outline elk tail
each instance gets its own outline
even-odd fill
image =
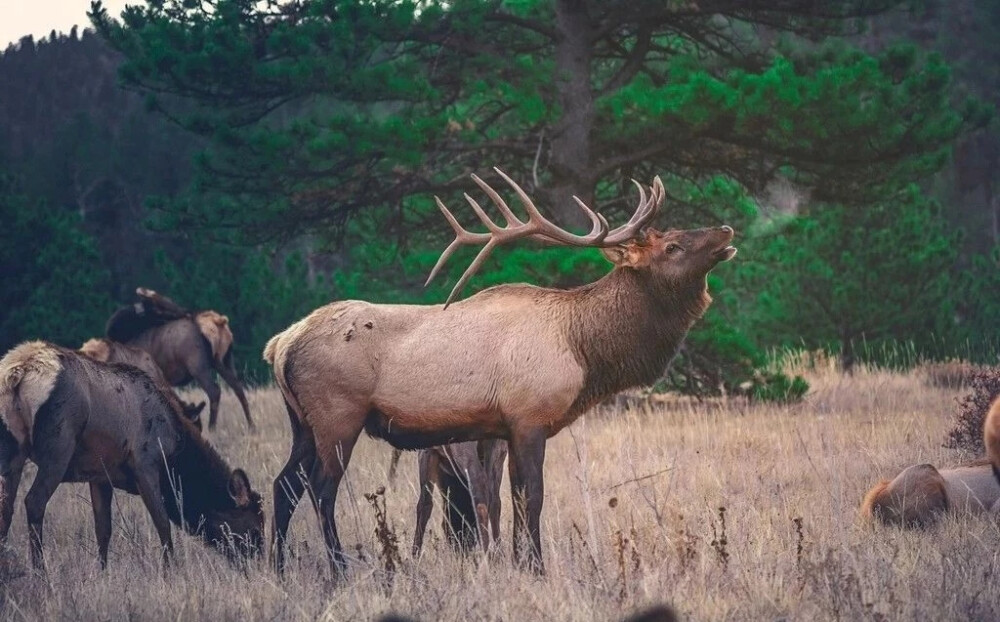
[[[993,473],[996,480],[1000,485],[1000,395],[992,403],[984,423],[984,444],[986,448],[987,455],[990,461]]]
[[[275,382],[282,394],[289,410],[301,421],[303,417],[303,411],[291,388],[287,378],[289,346],[298,332],[294,330],[299,324],[294,324],[283,332],[272,337],[265,346],[263,353],[263,359],[271,365]]]

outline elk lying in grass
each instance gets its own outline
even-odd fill
[[[166,394],[175,410],[193,423],[199,431],[203,430],[200,415],[205,405],[204,400],[196,404],[186,402],[180,399],[173,390],[160,369],[149,354],[144,351],[108,339],[94,338],[84,343],[78,351],[98,361],[131,365],[138,368],[150,376],[160,389]]]
[[[443,528],[451,544],[458,550],[469,551],[479,542],[485,550],[499,537],[500,497],[503,464],[507,454],[506,444],[503,440],[489,439],[438,446],[420,451],[418,458],[420,494],[416,508],[416,521],[412,554],[416,557],[421,550],[427,523],[433,508],[433,488],[437,487],[441,493],[444,517]]]
[[[190,313],[168,298],[148,289],[138,287],[137,292],[140,299],[135,305],[119,309],[109,320],[106,330],[107,337],[114,341],[124,343],[149,353],[171,385],[178,386],[193,381],[204,390],[209,400],[209,428],[215,428],[221,393],[212,371],[219,374],[233,390],[241,405],[248,427],[254,427],[244,389],[236,374],[232,351],[233,335],[229,327],[227,317],[211,310]]]
[[[919,527],[934,524],[944,513],[977,514],[988,513],[1000,517],[1000,398],[993,402],[984,424],[984,441],[989,458],[958,467],[940,470],[929,464],[914,465],[905,469],[891,481],[884,480],[875,485],[865,496],[860,511],[863,518],[906,527]]]
[[[519,186],[498,170],[530,214],[527,222],[519,220],[492,187],[472,176],[506,218],[506,227],[497,226],[470,196],[465,197],[489,231],[475,234],[463,229],[439,199],[438,205],[456,233],[429,277],[464,243],[485,245],[456,285],[444,306],[373,304],[362,301],[335,302],[317,310],[271,339],[263,351],[287,404],[293,434],[290,456],[274,485],[274,562],[280,570],[288,522],[306,486],[297,474],[306,471],[332,565],[345,566],[334,515],[337,491],[361,430],[401,448],[422,448],[448,443],[491,438],[508,440],[510,478],[514,503],[514,558],[542,572],[539,522],[543,500],[542,470],[546,441],[601,399],[626,388],[651,384],[662,375],[691,326],[708,309],[707,273],[736,254],[731,227],[671,231],[643,230],[663,202],[664,188],[657,177],[649,194],[640,186],[640,204],[628,223],[609,232],[607,220],[579,202],[593,224],[589,235],[573,235],[544,218]],[[556,245],[601,247],[615,269],[596,282],[571,290],[548,289],[521,284],[496,286],[447,306],[494,247],[525,237]],[[519,545],[525,536],[528,550]]]
[[[22,343],[0,359],[0,503],[0,543],[6,540],[11,521],[14,502],[25,461],[31,459],[39,468],[25,500],[32,561],[36,568],[44,568],[42,551],[44,514],[49,499],[61,482],[89,482],[101,565],[105,565],[111,532],[111,509],[113,488],[140,495],[152,518],[166,555],[172,550],[171,521],[192,533],[199,532],[206,544],[226,546],[227,552],[256,554],[260,549],[264,518],[259,494],[254,492],[243,470],[231,470],[191,423],[178,415],[167,396],[146,373],[131,365],[104,363],[73,351],[38,341]]]
[[[907,527],[920,527],[934,524],[944,513],[973,514],[1000,512],[1000,484],[993,475],[991,462],[984,460],[957,467],[940,470],[929,464],[914,465],[906,468],[891,481],[884,480],[875,485],[866,495],[861,506],[861,515],[866,519]]]
[[[933,524],[945,513],[977,514],[987,513],[1000,517],[1000,397],[996,397],[990,407],[983,424],[983,443],[986,447],[986,459],[950,469],[939,470],[928,464],[917,464],[906,468],[891,481],[883,480],[870,489],[861,503],[861,516],[866,519],[906,527],[921,527]]]

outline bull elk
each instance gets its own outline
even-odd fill
[[[514,511],[514,559],[542,572],[539,520],[543,501],[543,464],[546,440],[568,425],[599,400],[626,388],[651,384],[662,375],[691,326],[708,309],[707,273],[735,255],[732,227],[660,231],[646,227],[664,201],[663,185],[657,177],[648,191],[639,184],[639,205],[627,223],[610,231],[607,220],[576,199],[593,226],[587,235],[576,235],[554,225],[539,212],[523,189],[496,168],[529,214],[526,222],[515,215],[496,191],[477,176],[471,177],[502,213],[507,225],[498,226],[471,196],[464,197],[488,230],[480,234],[464,229],[439,198],[437,204],[457,235],[431,272],[428,282],[460,245],[484,245],[443,304],[427,306],[341,301],[321,307],[268,341],[264,351],[286,403],[293,435],[290,455],[274,484],[273,561],[280,570],[289,520],[306,486],[297,472],[306,472],[333,567],[346,566],[337,531],[334,511],[338,488],[361,430],[405,450],[493,437],[507,440]],[[600,248],[615,268],[601,279],[575,289],[559,290],[520,284],[497,285],[451,305],[453,299],[496,246],[527,238],[553,245]]]
[[[198,533],[206,544],[224,546],[229,554],[260,552],[264,519],[260,495],[253,491],[245,471],[230,468],[187,419],[180,416],[168,397],[149,375],[132,365],[100,362],[88,356],[44,342],[21,343],[0,359],[0,544],[6,539],[12,518],[14,502],[25,462],[30,459],[39,467],[25,501],[33,566],[43,569],[43,520],[49,500],[61,482],[89,483],[101,564],[106,565],[111,529],[111,507],[114,488],[140,496],[156,527],[165,555],[172,551],[171,522],[181,525],[190,533]]]

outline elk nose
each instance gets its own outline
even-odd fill
[[[731,226],[726,225],[722,225],[724,226],[719,227],[720,230],[730,234],[731,234],[735,233]]]

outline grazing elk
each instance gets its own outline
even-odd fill
[[[233,336],[226,316],[210,310],[190,313],[168,298],[148,289],[139,288],[135,291],[141,300],[134,305],[120,309],[109,319],[106,331],[107,338],[145,351],[150,354],[171,385],[178,386],[194,381],[204,390],[209,400],[209,428],[215,428],[219,407],[220,389],[214,378],[213,371],[218,373],[233,390],[242,408],[248,427],[254,427],[244,389],[237,376],[232,352]]]
[[[429,281],[458,246],[469,244],[485,245],[441,307],[344,301],[323,306],[270,340],[263,351],[285,399],[293,435],[290,456],[274,485],[273,553],[276,567],[282,568],[284,542],[291,515],[306,486],[297,473],[305,470],[333,566],[345,567],[334,515],[337,491],[360,431],[406,449],[497,437],[508,441],[510,478],[514,505],[514,557],[542,573],[539,521],[543,502],[543,465],[546,441],[601,399],[626,388],[651,384],[662,375],[691,326],[708,309],[707,273],[736,254],[731,227],[661,231],[645,228],[664,200],[664,188],[657,177],[648,195],[641,185],[639,207],[627,223],[611,231],[605,219],[577,200],[594,225],[588,235],[574,235],[549,222],[514,181],[498,170],[530,215],[526,222],[519,219],[487,183],[472,176],[505,217],[507,226],[498,226],[469,195],[465,197],[489,231],[475,234],[464,229],[439,199],[438,206],[457,234],[430,274]],[[568,291],[520,284],[491,287],[449,307],[453,298],[496,246],[528,237],[550,244],[601,248],[615,269],[597,281]],[[527,537],[527,551],[522,551],[521,536]]]
[[[180,399],[173,390],[159,367],[148,353],[142,350],[103,338],[93,338],[84,343],[78,351],[98,361],[131,365],[138,368],[149,375],[157,385],[167,396],[175,410],[191,421],[199,431],[203,430],[200,415],[205,405],[204,400],[196,404],[186,402]]]
[[[25,500],[32,561],[36,568],[44,568],[42,549],[45,506],[61,482],[89,482],[101,565],[105,565],[111,532],[111,507],[114,488],[139,495],[151,516],[166,554],[172,551],[171,521],[192,534],[199,533],[206,544],[225,546],[228,553],[259,553],[264,520],[260,495],[253,491],[245,471],[230,468],[189,421],[178,415],[167,396],[148,375],[132,365],[99,362],[87,356],[39,341],[20,344],[0,359],[0,501],[0,543],[6,539],[13,514],[13,505],[25,461],[30,459],[39,467]]]
[[[499,522],[501,506],[500,489],[504,461],[507,455],[506,443],[496,438],[438,446],[421,450],[418,457],[420,494],[416,508],[416,522],[412,552],[415,557],[420,553],[427,524],[433,508],[433,488],[437,487],[441,493],[444,513],[443,528],[455,549],[470,551],[478,541],[485,550],[499,537]]]

